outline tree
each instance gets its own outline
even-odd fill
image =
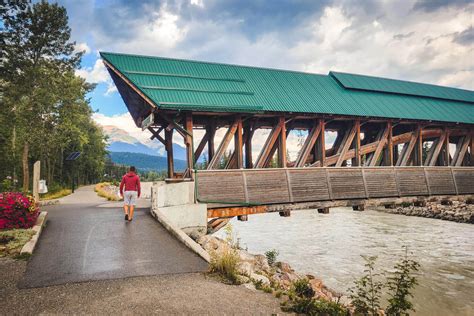
[[[60,82],[63,74],[73,71],[79,64],[82,54],[73,52],[75,43],[70,41],[70,35],[71,31],[68,25],[68,19],[65,8],[42,1],[32,5],[26,1],[11,1],[2,9],[2,18],[3,22],[2,31],[3,56],[0,71],[2,78],[2,87],[5,92],[2,101],[5,105],[6,112],[11,121],[12,133],[11,132],[13,161],[16,160],[17,143],[22,147],[23,190],[28,192],[29,184],[29,169],[30,145],[41,143],[47,123],[54,115],[54,107],[57,103],[57,89],[53,88]]]

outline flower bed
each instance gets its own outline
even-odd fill
[[[0,229],[7,229],[30,228],[34,225],[39,214],[39,210],[33,197],[23,195],[22,193],[14,192],[5,192],[0,194]]]

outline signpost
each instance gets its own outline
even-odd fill
[[[146,130],[149,127],[154,123],[154,115],[152,112],[150,115],[143,120],[141,125],[142,131]]]

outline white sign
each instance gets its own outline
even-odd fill
[[[46,180],[39,180],[39,185],[38,190],[40,194],[43,194],[48,192],[48,189],[46,185]]]
[[[154,123],[154,115],[152,112],[150,115],[143,120],[141,125],[142,129],[142,131],[146,130],[149,127]]]

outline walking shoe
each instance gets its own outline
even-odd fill
[[[125,220],[128,220],[128,214],[125,214]]]

